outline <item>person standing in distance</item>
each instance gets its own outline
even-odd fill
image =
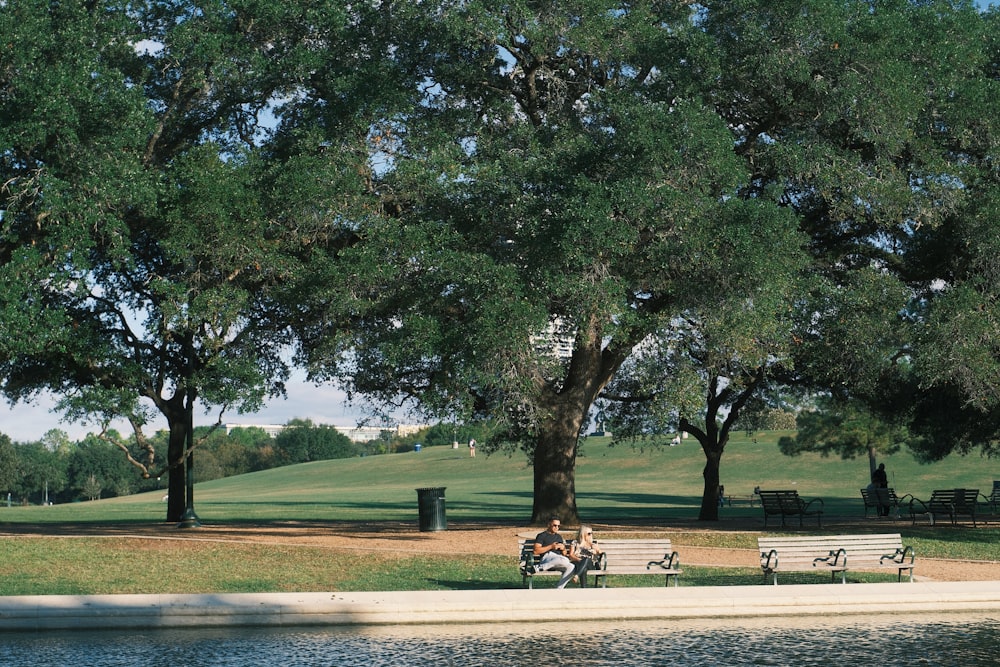
[[[872,482],[876,490],[877,497],[879,501],[879,516],[888,516],[890,509],[888,502],[888,477],[886,472],[884,463],[880,463],[878,467],[872,474]],[[877,491],[880,489],[886,489],[886,491]]]

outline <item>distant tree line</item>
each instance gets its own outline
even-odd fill
[[[115,443],[125,441],[118,433],[110,432],[103,437],[90,433],[81,441],[72,441],[66,433],[54,428],[37,441],[17,442],[0,433],[0,491],[5,502],[7,492],[14,504],[56,504],[128,495],[166,488],[166,477],[144,477]],[[316,424],[306,419],[292,419],[275,438],[259,427],[234,428],[228,433],[222,428],[196,427],[198,482],[206,481],[285,466],[316,461],[412,451],[418,442],[423,446],[450,446],[456,442],[466,445],[471,437],[482,441],[487,435],[483,427],[442,423],[402,436],[387,429],[380,438],[365,442],[354,442],[331,425]],[[166,441],[167,433],[160,432],[150,437]],[[140,452],[130,451],[130,455],[138,459]]]
[[[144,477],[114,443],[123,441],[119,434],[110,431],[104,438],[90,433],[81,441],[72,441],[65,432],[53,428],[38,441],[16,442],[0,433],[0,492],[5,502],[7,492],[14,504],[65,503],[128,495],[166,488],[166,477]],[[275,438],[256,426],[231,430],[196,427],[198,482],[206,481],[295,464],[384,453],[411,451],[417,441],[425,446],[451,445],[454,437],[470,438],[474,429],[443,424],[400,437],[387,430],[382,438],[367,442],[354,442],[334,427],[294,418]],[[168,433],[160,432],[150,438],[166,440]],[[138,451],[129,453],[138,458]]]

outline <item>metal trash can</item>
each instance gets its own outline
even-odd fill
[[[418,496],[419,522],[419,531],[425,532],[446,530],[447,524],[445,506],[445,487],[433,487],[431,488],[420,488],[416,489]]]
[[[414,451],[419,453],[420,452],[422,448],[422,444],[420,443],[415,443],[414,446]]]

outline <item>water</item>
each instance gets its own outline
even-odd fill
[[[114,632],[69,632],[26,634],[0,634],[0,665],[7,667],[103,667],[298,666],[369,665],[410,667],[420,665],[475,665],[481,667],[539,664],[567,664],[575,666],[661,665],[808,666],[891,664],[913,666],[952,664],[974,667],[997,666],[1000,649],[1000,613],[961,614],[785,619],[723,619],[674,621],[547,623],[457,626],[412,626],[392,628],[328,628],[266,629],[256,628]]]

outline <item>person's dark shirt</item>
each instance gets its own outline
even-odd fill
[[[542,547],[547,547],[555,543],[564,543],[564,540],[559,533],[552,533],[548,531],[544,531],[536,535],[535,542]]]

